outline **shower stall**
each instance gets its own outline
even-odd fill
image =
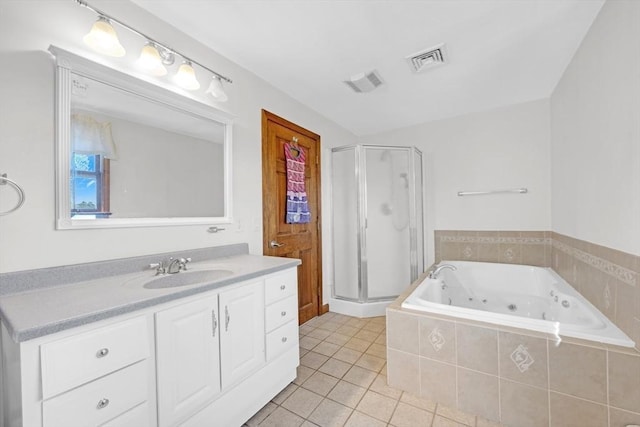
[[[356,145],[332,149],[332,207],[334,255],[334,279],[330,303],[332,311],[362,317],[383,315],[385,307],[413,282],[424,269],[423,188],[422,153],[414,147]]]

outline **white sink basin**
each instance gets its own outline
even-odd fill
[[[209,270],[188,271],[164,276],[152,279],[146,282],[142,287],[149,289],[159,289],[185,286],[214,281],[227,277],[233,274],[232,270],[220,269],[213,269]]]

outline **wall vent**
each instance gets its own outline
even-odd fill
[[[362,93],[369,92],[373,90],[384,83],[379,73],[375,70],[368,73],[362,73],[356,74],[351,76],[349,80],[344,81],[344,83],[357,93]]]
[[[437,66],[444,65],[447,60],[447,56],[444,43],[439,45],[413,54],[407,57],[406,59],[410,66],[413,72],[418,73]]]

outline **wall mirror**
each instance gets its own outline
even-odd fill
[[[100,228],[227,223],[231,222],[231,117],[212,107],[167,89],[96,63],[51,45],[50,50],[56,58],[57,186],[57,229]]]

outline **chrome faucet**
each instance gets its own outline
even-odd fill
[[[457,270],[457,269],[454,265],[448,264],[441,264],[443,265],[439,265],[429,273],[428,278],[433,279],[437,279],[438,275],[440,271],[447,268],[452,270],[453,271]]]
[[[156,275],[173,274],[179,273],[181,271],[187,271],[187,263],[191,262],[191,258],[176,258],[170,257],[168,261],[166,262],[163,260],[158,263],[149,264],[149,269],[156,269]]]
[[[166,274],[174,274],[178,273],[183,270],[187,271],[187,265],[191,260],[191,258],[170,258],[169,263],[166,269]]]
[[[151,269],[155,269],[156,271],[156,276],[165,274],[166,270],[165,264],[164,261],[160,261],[159,263],[153,263],[149,264],[149,268]]]

